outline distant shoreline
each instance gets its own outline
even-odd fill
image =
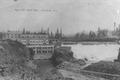
[[[80,42],[64,42],[61,44],[66,45],[73,45],[77,44],[88,45],[95,45],[108,44],[118,44],[119,46],[120,43],[116,42],[107,42],[103,41],[105,42],[95,41],[82,41]]]
[[[93,45],[106,44],[119,44],[116,42],[80,42],[77,44],[88,45]]]

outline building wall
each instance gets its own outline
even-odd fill
[[[17,32],[13,31],[12,32],[8,32],[3,34],[3,39],[6,39],[17,40],[20,38],[21,33],[16,31]]]
[[[35,59],[47,59],[51,58],[53,53],[54,53],[54,45],[29,45],[28,47],[33,49],[34,53],[35,53],[34,58]]]
[[[48,35],[46,34],[21,34],[20,37],[20,39],[48,39]]]
[[[24,34],[21,32],[19,32],[15,31],[17,32],[13,31],[15,32],[12,31],[10,32],[8,32],[3,34],[3,38],[4,40],[7,39],[15,40],[19,41],[24,44],[26,45],[29,44],[36,44],[34,45],[39,44],[46,44],[44,43],[48,44],[49,43],[48,39],[48,35],[46,34],[36,34],[32,33],[28,34]]]
[[[25,45],[36,45],[45,44],[49,44],[49,41],[48,40],[40,39],[20,39],[19,41]]]
[[[29,45],[28,47],[33,49],[34,53],[37,54],[44,54],[51,53],[51,55],[54,51],[54,45]]]
[[[49,42],[48,35],[46,34],[35,34],[33,33],[25,34],[18,32],[6,32],[8,33],[4,33],[4,35],[3,39],[7,39],[16,40],[22,43],[28,47],[33,49],[33,50],[35,54],[35,56],[39,57],[36,59],[41,59],[42,58],[43,59],[50,58],[52,54],[54,51],[54,45],[50,45]]]

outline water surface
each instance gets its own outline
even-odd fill
[[[116,44],[99,44],[95,45],[97,44],[91,45],[83,45],[79,43],[80,44],[68,45],[62,45],[65,46],[71,46],[71,48],[74,53],[74,57],[79,58],[77,59],[82,59],[86,58],[90,61],[95,61],[96,62],[101,60],[110,61],[114,61],[112,60],[117,59],[118,53],[118,52],[120,45]]]

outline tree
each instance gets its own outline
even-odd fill
[[[83,31],[80,35],[80,39],[83,40],[87,40],[89,36],[87,36],[89,35],[84,32]]]
[[[76,39],[80,38],[80,34],[78,33],[76,33],[75,38]]]
[[[91,31],[89,33],[89,38],[90,40],[94,40],[96,37],[96,36],[95,32]]]
[[[97,36],[97,37],[101,39],[109,37],[108,36],[108,30],[99,30]]]

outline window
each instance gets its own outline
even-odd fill
[[[32,49],[35,49],[35,47],[32,47]]]
[[[36,52],[34,51],[33,51],[34,53]]]
[[[43,53],[47,53],[47,51],[43,51]]]
[[[48,51],[48,53],[52,53],[52,51]]]
[[[42,47],[42,49],[45,49],[45,47]]]
[[[41,49],[41,47],[38,48]]]
[[[41,51],[38,52],[41,53]]]

